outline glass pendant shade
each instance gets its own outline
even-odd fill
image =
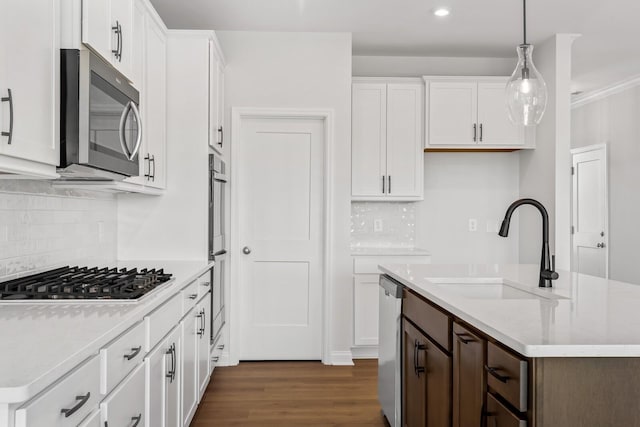
[[[515,70],[509,80],[506,87],[506,100],[508,112],[511,121],[516,125],[533,126],[539,124],[544,114],[547,103],[547,88],[542,76],[535,67],[532,58],[533,45],[523,44],[517,47],[518,57],[518,63]]]

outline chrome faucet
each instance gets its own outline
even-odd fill
[[[539,286],[544,288],[548,287],[552,287],[552,281],[558,279],[559,275],[555,270],[555,255],[551,257],[551,262],[550,264],[549,247],[549,219],[547,210],[539,201],[532,199],[520,199],[511,204],[507,210],[502,225],[498,234],[502,237],[507,237],[509,229],[511,217],[514,212],[519,206],[526,205],[531,205],[537,208],[542,216],[542,250],[540,267]]]

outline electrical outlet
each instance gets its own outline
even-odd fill
[[[478,224],[477,219],[471,218],[473,219],[469,219],[468,223],[469,231],[472,232],[476,232],[477,230]]]
[[[374,232],[382,232],[383,230],[383,220],[381,219],[375,219],[374,222]]]

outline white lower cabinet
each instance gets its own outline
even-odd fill
[[[202,320],[202,326],[199,332],[198,339],[198,388],[199,392],[198,397],[199,401],[206,389],[209,382],[210,372],[210,364],[211,362],[210,355],[211,321],[211,293],[208,293],[201,301],[198,305],[198,307],[203,316],[198,319]]]
[[[104,427],[143,427],[146,421],[145,401],[144,397],[145,393],[145,369],[144,364],[141,364],[100,404],[101,416],[101,422]]]
[[[92,410],[96,408],[100,399],[100,361],[98,357],[93,357],[74,370],[50,388],[21,407],[16,412],[15,427],[48,427],[55,426],[64,427],[77,426]]]
[[[181,327],[183,347],[182,362],[182,426],[188,426],[195,413],[197,405],[197,383],[198,351],[198,331],[201,325],[201,320],[197,317],[199,308],[195,307],[187,313],[181,322]]]
[[[100,421],[101,415],[99,410],[96,410],[92,413],[86,418],[82,422],[79,426],[80,427],[102,427]]]
[[[179,324],[168,336],[149,353],[145,359],[146,381],[146,411],[147,415],[145,427],[176,427],[181,426],[180,407],[181,359],[182,350],[181,339],[182,334]]]

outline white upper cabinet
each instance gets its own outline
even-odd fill
[[[42,177],[56,177],[55,166],[59,161],[59,39],[59,2],[47,0],[21,1],[16,0],[0,1],[0,86],[0,156],[0,171]]]
[[[414,79],[398,80],[389,83],[376,79],[358,79],[353,82],[352,95],[352,200],[421,200],[423,196],[423,155],[422,126],[423,85]]]
[[[212,39],[209,42],[209,89],[210,96],[209,103],[209,118],[210,122],[209,129],[209,147],[222,156],[225,154],[226,142],[224,138],[224,60],[218,45],[216,41]]]
[[[524,127],[513,125],[509,120],[505,102],[505,93],[506,77],[426,77],[426,118],[427,138],[425,146],[428,149],[509,149],[534,148],[533,143],[526,144]]]
[[[134,48],[134,27],[133,22],[134,0],[82,0],[82,42],[112,64],[123,74],[133,81],[132,72],[134,64],[133,56]]]

